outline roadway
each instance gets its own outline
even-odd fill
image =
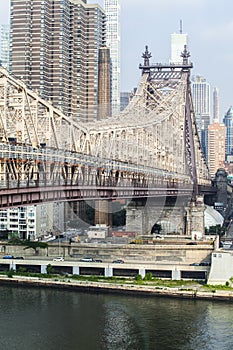
[[[114,263],[110,260],[106,259],[105,261],[99,262],[83,262],[79,260],[72,258],[68,258],[63,261],[54,261],[52,260],[57,257],[40,257],[39,259],[35,257],[30,257],[22,259],[6,259],[0,258],[0,265],[5,264],[11,265],[37,265],[44,266],[50,264],[54,266],[65,267],[63,266],[74,267],[102,268],[133,269],[144,269],[168,270],[172,270],[177,269],[182,270],[184,269],[190,271],[209,271],[210,266],[196,266],[188,264],[177,262],[164,263],[139,261],[126,261],[123,263]]]

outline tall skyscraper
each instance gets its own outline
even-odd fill
[[[219,92],[218,88],[214,87],[213,92],[213,119],[219,122]]]
[[[198,132],[202,147],[203,152],[207,160],[208,153],[207,151],[208,149],[208,126],[210,123],[210,84],[201,76],[197,75],[192,78],[192,93],[194,108],[195,115],[197,127]]]
[[[119,114],[120,110],[120,0],[104,0],[104,7],[106,14],[106,45],[110,48],[111,68],[111,88],[112,92],[111,97],[112,101],[111,105],[112,105],[112,116]]]
[[[185,50],[184,49],[185,44],[188,49],[188,34],[183,33],[182,22],[181,20],[180,22],[180,29],[179,33],[175,33],[171,34],[171,50],[170,63],[178,64],[182,64],[183,60],[183,58],[181,57],[181,53]]]
[[[232,157],[233,153],[233,107],[231,106],[228,110],[223,119],[223,123],[225,124],[226,128],[226,158],[231,155]]]
[[[10,26],[8,25],[1,25],[1,65],[8,70],[9,70],[9,59],[10,41]]]
[[[210,174],[213,178],[218,169],[223,167],[224,166],[225,156],[225,152],[226,132],[226,128],[224,124],[220,124],[217,119],[214,119],[214,120],[213,124],[209,125],[208,126],[208,163]]]
[[[100,120],[110,116],[111,114],[111,66],[110,53],[110,49],[106,47],[103,47],[99,49],[99,64],[98,85],[98,118],[96,119]]]
[[[38,91],[42,98],[50,99],[54,106],[58,107],[67,115],[83,121],[95,120],[97,116],[98,92],[98,52],[100,47],[105,46],[105,16],[104,11],[99,5],[87,4],[87,0],[29,0],[25,1],[17,0],[11,0],[11,39],[10,70],[18,77],[24,80],[29,87]]]

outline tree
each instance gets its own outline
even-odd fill
[[[220,234],[221,232],[222,227],[220,226],[222,225],[218,224],[216,225],[210,226],[206,233],[209,234]]]
[[[52,265],[50,264],[48,264],[46,268],[46,273],[49,275],[53,273],[54,271],[54,269]]]
[[[41,248],[39,249],[44,249],[48,248],[48,243],[44,242],[39,242],[29,241],[25,241],[24,240],[23,245],[25,245],[24,250],[32,248],[34,251],[36,256],[38,253],[38,249]]]
[[[8,232],[8,238],[9,240],[14,239],[12,240],[17,239],[21,239],[19,237],[19,235],[20,237],[19,232],[13,231],[12,232]]]
[[[157,234],[160,234],[160,232],[162,229],[161,225],[156,223],[155,223],[152,228],[151,230],[151,234],[155,234],[153,233]]]

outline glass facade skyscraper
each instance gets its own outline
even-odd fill
[[[184,50],[185,45],[188,50],[188,34],[184,33],[183,32],[182,24],[182,20],[180,20],[180,28],[179,33],[175,33],[171,34],[171,48],[170,63],[175,64],[182,64],[183,62],[183,57],[182,59],[181,54]]]
[[[106,15],[106,45],[110,48],[111,68],[111,98],[112,114],[113,116],[119,114],[120,110],[120,0],[104,0],[104,7]]]
[[[231,155],[233,155],[233,107],[231,106],[228,110],[223,119],[223,123],[225,124],[226,128],[226,156]]]
[[[183,59],[181,56],[181,54],[184,50],[184,46],[186,45],[188,49],[188,34],[182,33],[174,33],[172,34],[171,35],[171,54],[170,63],[178,64],[182,64],[183,60]]]

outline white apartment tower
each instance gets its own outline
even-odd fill
[[[183,60],[183,58],[181,57],[181,53],[185,50],[184,49],[185,44],[188,49],[188,34],[183,33],[182,25],[182,21],[180,21],[180,29],[179,33],[175,33],[171,34],[171,50],[170,63],[177,64],[182,64]]]
[[[104,7],[106,15],[106,45],[110,48],[111,70],[111,94],[112,114],[113,116],[119,114],[120,110],[120,0],[104,0]]]
[[[2,25],[1,26],[1,65],[8,70],[9,70],[9,59],[10,41],[10,26],[6,24]]]
[[[202,149],[207,160],[208,138],[208,126],[210,123],[210,84],[201,76],[197,75],[192,78],[192,95],[195,115],[198,133],[201,141]]]

